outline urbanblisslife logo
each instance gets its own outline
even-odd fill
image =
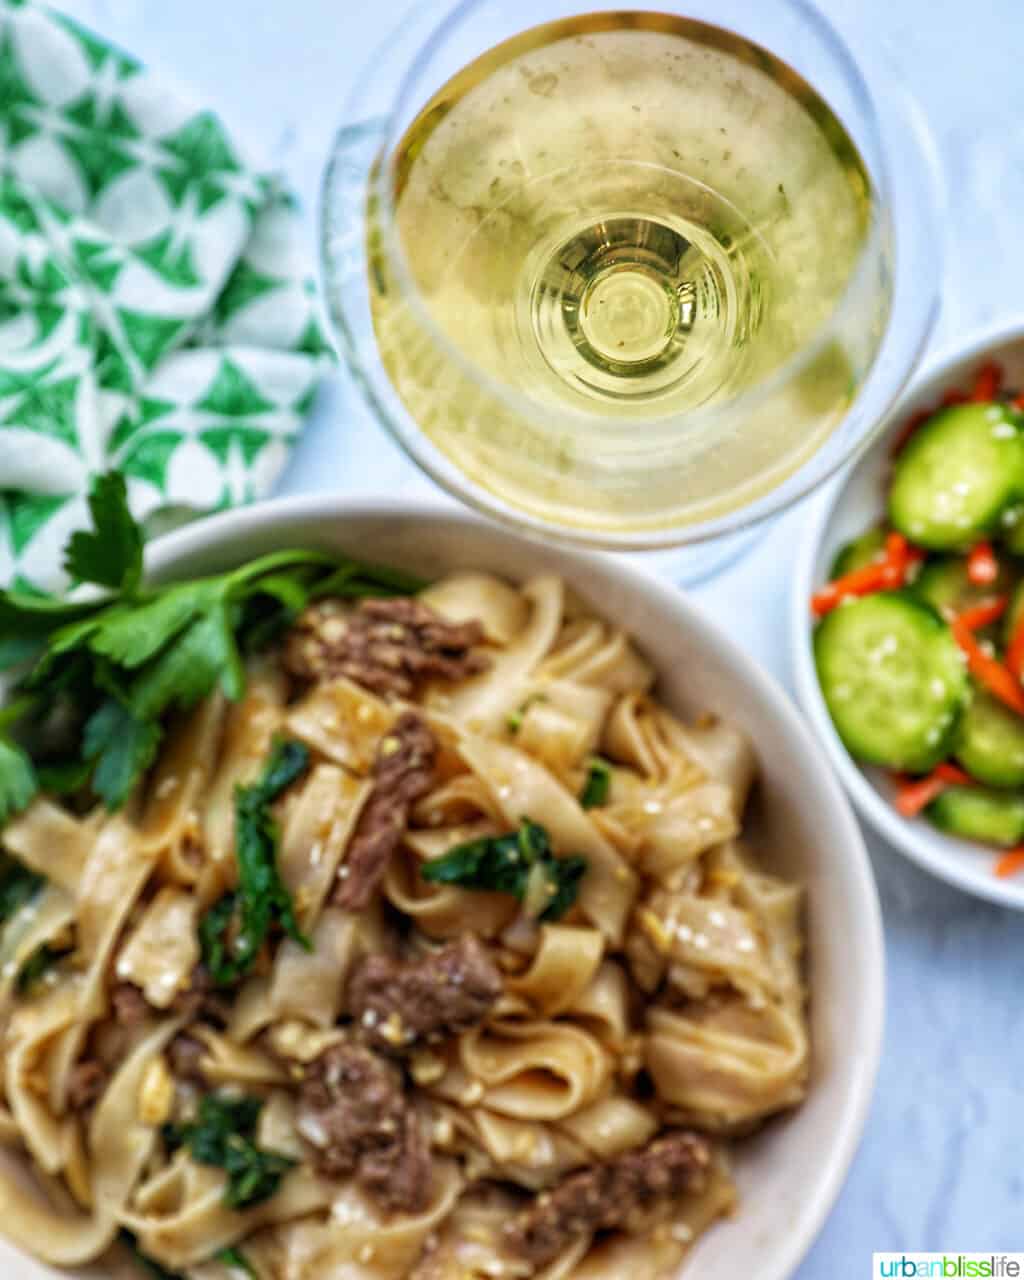
[[[874,1253],[872,1278],[875,1280],[980,1280],[1024,1280],[1024,1253]]]

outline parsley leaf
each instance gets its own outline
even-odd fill
[[[229,698],[240,699],[246,686],[243,656],[272,644],[310,601],[329,595],[356,597],[402,594],[418,590],[425,584],[408,574],[302,548],[269,553],[225,573],[164,586],[142,587],[142,534],[129,513],[124,477],[113,471],[94,480],[89,502],[93,528],[73,535],[66,550],[66,567],[75,579],[109,589],[108,594],[84,601],[63,601],[22,590],[0,591],[0,669],[35,658],[34,663],[16,685],[15,703],[0,711],[0,825],[28,804],[40,787],[62,793],[90,790],[111,809],[121,806],[153,761],[163,735],[163,717],[174,708],[187,709],[220,686]],[[86,726],[73,754],[61,745],[55,765],[46,752],[33,750],[54,711],[69,712],[62,720]],[[17,739],[3,731],[17,721]]]
[[[278,826],[269,809],[273,802],[309,768],[309,750],[298,741],[279,739],[274,745],[261,777],[251,786],[235,788],[235,840],[240,892],[223,896],[204,916],[199,931],[203,959],[216,985],[231,986],[249,971],[273,925],[280,927],[285,934],[308,949],[311,944],[300,931],[289,892],[281,880],[276,861],[279,838]]]
[[[126,484],[122,474],[112,471],[95,477],[88,500],[94,528],[90,530],[81,530],[73,534],[65,551],[64,568],[74,581],[95,584],[132,594],[139,584],[142,570],[142,533],[128,509]]]
[[[86,722],[83,740],[83,755],[85,760],[96,764],[92,777],[92,788],[111,810],[123,806],[136,781],[148,768],[155,758],[163,732],[160,723],[142,719],[115,697],[108,697]]]
[[[283,1177],[297,1162],[284,1154],[259,1148],[254,1141],[263,1103],[260,1098],[209,1094],[201,1099],[197,1117],[193,1123],[179,1126],[165,1125],[162,1131],[165,1143],[173,1150],[184,1145],[197,1163],[224,1169],[228,1176],[223,1199],[226,1206],[238,1210],[262,1203],[276,1193]]]
[[[611,783],[611,771],[609,763],[600,757],[594,757],[589,761],[587,777],[580,796],[580,804],[582,808],[587,809],[604,805],[607,801],[609,795]]]
[[[172,705],[187,709],[205,696],[220,683],[228,697],[238,698],[244,690],[245,679],[235,642],[227,604],[219,600],[209,611],[193,620],[184,632],[153,661],[132,687],[131,702],[136,714],[147,719],[159,716]]]
[[[455,884],[465,888],[508,893],[523,902],[532,881],[542,879],[542,897],[546,904],[538,914],[540,921],[560,919],[576,901],[579,883],[588,867],[587,859],[579,856],[556,859],[551,848],[549,834],[543,826],[524,817],[518,830],[496,837],[485,837],[455,846],[440,858],[426,863],[420,868],[423,878],[434,883]]]
[[[0,737],[0,823],[5,823],[14,814],[25,808],[36,794],[38,783],[32,763],[28,755],[20,746],[6,738]]]

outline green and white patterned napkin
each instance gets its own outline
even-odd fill
[[[116,466],[126,475],[133,512],[152,529],[194,514],[251,500],[265,493],[278,475],[331,356],[317,296],[298,245],[298,218],[286,191],[250,167],[215,115],[198,108],[140,64],[60,14],[26,0],[0,0],[0,584],[50,588],[61,585],[60,550],[70,531],[83,523],[90,475]]]

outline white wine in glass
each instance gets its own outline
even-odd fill
[[[820,454],[830,470],[873,423],[850,425],[852,404],[880,366],[885,376],[868,400],[877,414],[898,392],[933,318],[933,292],[919,303],[895,361],[880,362],[897,285],[889,176],[875,103],[843,46],[802,0],[775,0],[742,11],[741,31],[726,30],[705,20],[718,7],[695,0],[695,15],[607,9],[581,14],[566,0],[521,9],[562,15],[518,31],[520,9],[490,0],[462,0],[413,56],[366,168],[361,211],[363,279],[361,291],[351,264],[352,191],[369,133],[343,129],[327,184],[325,239],[328,291],[353,368],[385,422],[432,475],[484,510],[527,527],[614,548],[670,546],[727,532],[793,498],[795,473]],[[835,107],[811,83],[820,70],[840,99]],[[764,47],[773,32],[798,66]]]

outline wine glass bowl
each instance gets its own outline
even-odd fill
[[[513,8],[496,0],[463,0],[439,26],[414,11],[351,101],[377,114],[338,135],[323,193],[323,248],[327,296],[350,366],[382,422],[415,460],[449,491],[489,514],[535,532],[613,549],[663,548],[718,537],[772,514],[814,486],[867,442],[912,370],[934,320],[937,244],[935,182],[920,131],[894,85],[866,80],[849,50],[815,10],[797,0],[685,4],[685,12],[649,13],[530,0]]]

